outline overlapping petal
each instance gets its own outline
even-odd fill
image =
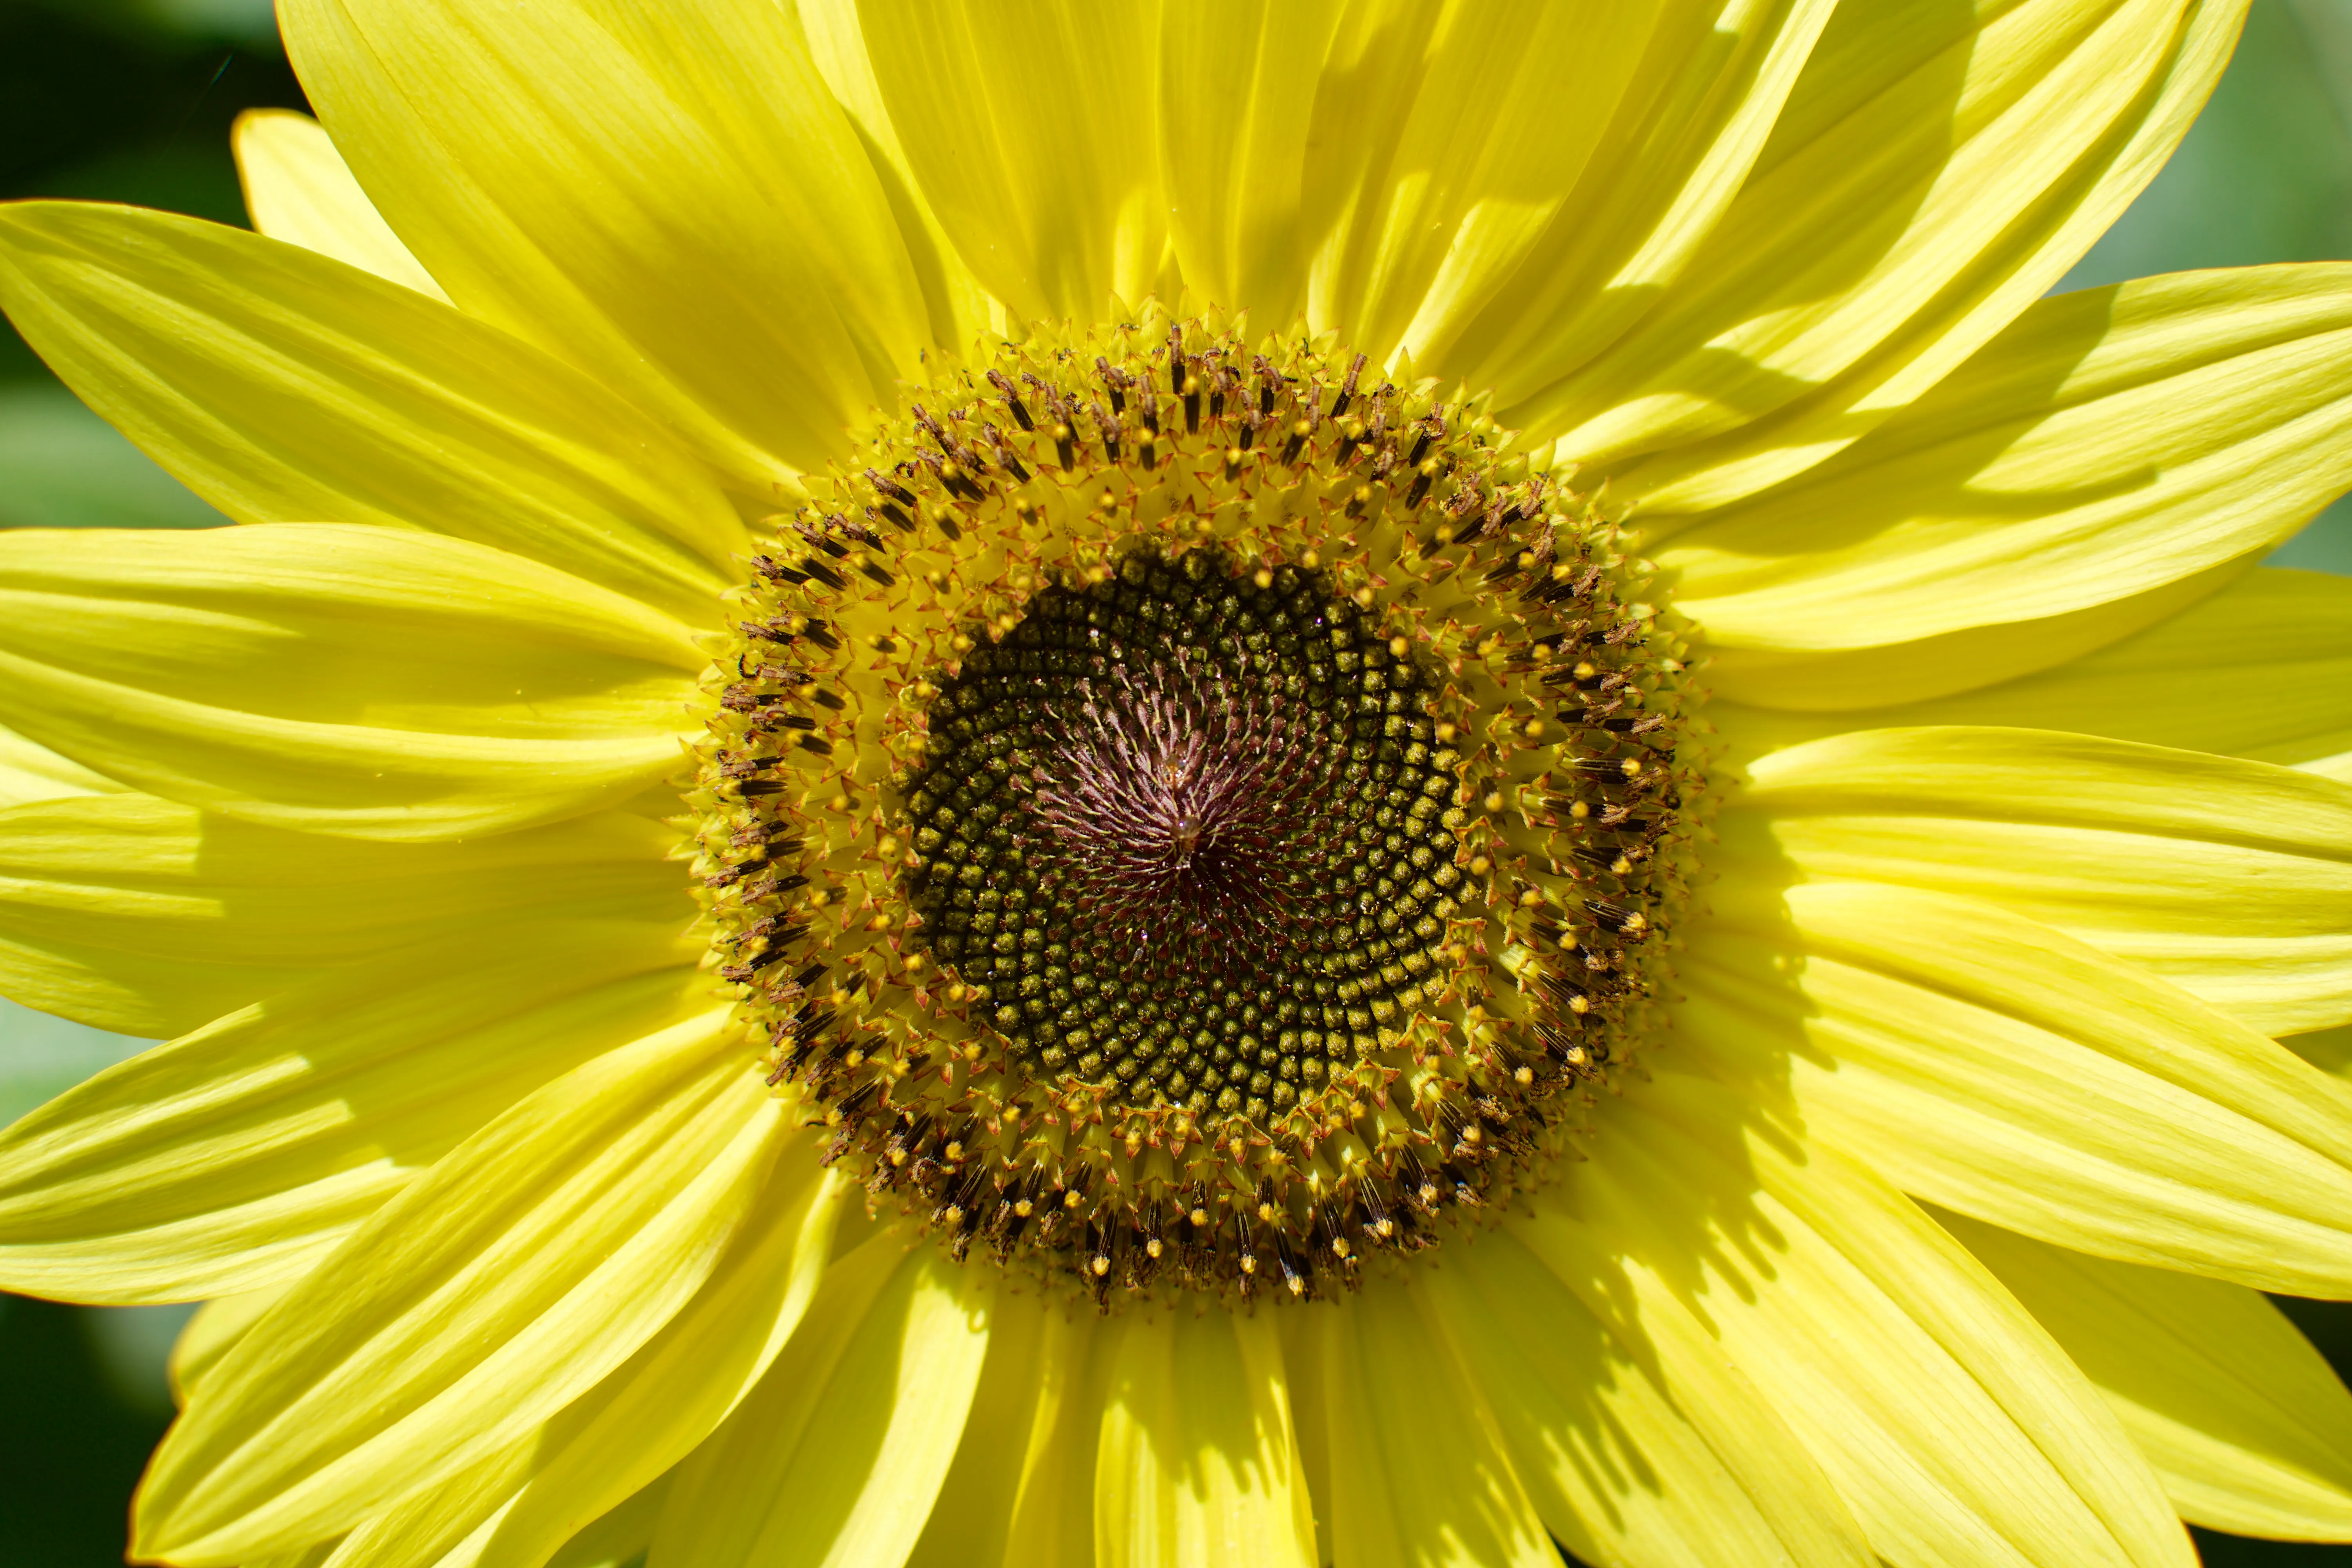
[[[1437,1321],[1474,1372],[1550,1533],[1593,1568],[1718,1568],[1790,1563],[1863,1568],[1874,1559],[1843,1503],[1797,1438],[1682,1305],[1660,1291],[1643,1297],[1638,1320],[1598,1317],[1509,1230],[1477,1238],[1423,1281]]]
[[[264,828],[136,794],[118,793],[40,802],[0,812],[0,994],[100,1027],[147,1037],[181,1035],[339,965],[516,920],[612,919],[681,930],[694,913],[676,866],[667,861],[676,831],[637,815],[616,812],[491,837],[397,847]]]
[[[478,935],[438,940],[278,994],[102,1073],[0,1132],[0,1284],[36,1294],[110,1302],[187,1300],[285,1284],[298,1278],[422,1171],[525,1096],[594,1056],[708,1010],[709,987],[675,927],[544,919],[503,929],[490,952]]]
[[[1776,862],[1801,878],[1868,879],[1959,893],[1998,903],[2145,967],[2266,1034],[2299,1033],[2352,1020],[2352,786],[2307,773],[2213,755],[2046,731],[1956,727],[1855,731],[1765,754],[1750,763],[1748,784],[1721,822],[1725,847],[1764,876]]]
[[[2150,976],[2032,922],[1972,900],[1866,883],[1808,883],[1788,889],[1783,912],[1719,910],[1716,926],[1693,934],[1675,1023],[1683,1046],[1763,1103],[1788,1103],[1812,1131],[1916,1195],[2063,1246],[2301,1294],[2352,1294],[2352,1092],[2264,1037]]]
[[[323,121],[378,209],[462,308],[582,366],[676,428],[755,498],[824,460],[872,406],[895,407],[896,385],[929,338],[924,300],[889,205],[848,121],[827,90],[788,8],[758,0],[656,7],[589,0],[520,8],[362,0],[290,0],[280,16],[289,49]]]
[[[1610,473],[1613,495],[1660,513],[1701,511],[1757,492],[1832,455],[1926,392],[2055,282],[2157,171],[2218,79],[2242,19],[2245,0],[2045,0],[1983,8],[1911,1],[1843,10],[1813,53],[1751,174],[1684,271],[1629,330],[1582,363],[1561,363],[1542,390],[1500,374],[1490,376],[1515,426],[1559,437],[1560,455]]]
[[[227,1564],[339,1534],[384,1509],[494,1457],[604,1379],[656,1334],[713,1272],[785,1140],[786,1114],[744,1062],[719,1009],[604,1054],[523,1098],[383,1207],[209,1372],[153,1461],[135,1509],[134,1551],[196,1564]]]
[[[1179,1312],[1163,1321],[1138,1317],[1124,1324],[1109,1364],[1095,1473],[1096,1561],[1106,1568],[1315,1567],[1320,1561],[1306,1481],[1300,1472],[1280,1340],[1271,1318]]]
[[[446,302],[446,297],[373,206],[322,128],[308,116],[292,110],[264,109],[245,111],[233,127],[232,142],[248,214],[256,230],[273,238],[300,246]]]
[[[1401,1280],[1378,1280],[1313,1323],[1309,1343],[1319,1342],[1318,1411],[1302,1403],[1296,1419],[1313,1427],[1328,1477],[1327,1548],[1335,1561],[1378,1568],[1429,1568],[1439,1564],[1549,1568],[1557,1556],[1516,1467],[1493,1407],[1416,1292]]]
[[[2106,1396],[2137,1445],[2150,1458],[2184,1518],[2210,1528],[2271,1538],[2340,1541],[2352,1533],[2352,1395],[2321,1356],[2275,1306],[2255,1292],[2226,1282],[2086,1257],[1951,1215],[1943,1222],[2007,1285]]]
[[[2060,731],[2295,766],[2352,781],[2352,579],[2316,573],[2259,567],[2129,637],[2034,675],[1900,706],[1850,710],[1802,712],[1714,700],[1707,715],[1738,754],[1753,756],[1851,731],[1965,725]]]
[[[125,786],[8,730],[0,729],[0,810],[31,803],[125,792]]]
[[[625,799],[673,772],[696,726],[694,676],[706,659],[681,626],[634,601],[488,546],[402,530],[319,523],[188,533],[16,531],[0,540],[0,721],[79,762],[156,795],[257,824],[387,839],[431,838],[548,822]]]
[[[705,469],[656,425],[590,380],[521,342],[433,300],[294,246],[172,215],[82,204],[20,203],[0,213],[0,305],[69,386],[197,493],[238,521],[338,521],[428,530],[506,549],[643,601],[690,624],[709,624],[747,535]]]
[[[992,1293],[984,1279],[959,1269],[935,1248],[885,1233],[830,1268],[798,1336],[729,1420],[678,1473],[654,1540],[652,1557],[670,1568],[728,1568],[751,1562],[784,1568],[842,1563],[901,1563],[913,1547],[958,1446],[988,1347]]]
[[[1675,576],[1677,606],[1703,626],[1713,650],[1709,679],[1725,697],[1789,708],[1854,708],[1933,697],[2057,665],[2180,609],[2179,586],[2206,593],[2193,579],[2274,547],[2352,480],[2352,268],[2317,266],[2182,274],[2042,300],[1930,393],[1815,472],[1764,496],[1718,510],[1667,541],[1657,558]]]
[[[1591,1153],[1517,1232],[1628,1343],[1641,1343],[1645,1300],[1667,1295],[1691,1313],[1806,1446],[1848,1504],[1877,1555],[1895,1564],[2031,1564],[2044,1568],[2127,1563],[2189,1567],[2195,1557],[2156,1479],[2095,1390],[2017,1302],[1944,1231],[1872,1173],[1835,1152],[1774,1130],[1722,1087],[1665,1070],[1612,1110]]]

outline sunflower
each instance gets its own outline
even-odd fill
[[[2225,62],[2245,7],[2224,0],[1686,0],[1212,6],[283,0],[288,47],[323,119],[249,117],[237,144],[258,236],[146,211],[45,202],[0,208],[0,303],[73,389],[241,527],[193,535],[16,531],[0,541],[0,982],[33,1006],[169,1042],[67,1094],[0,1136],[0,1284],[79,1301],[202,1301],[174,1363],[184,1408],[140,1490],[133,1553],[184,1565],[1513,1563],[2151,1564],[2195,1560],[2182,1521],[2292,1539],[2352,1539],[2352,1397],[2261,1291],[2352,1296],[2352,1087],[2320,1070],[2352,1022],[2352,584],[2253,564],[2352,479],[2352,267],[2253,268],[2042,298],[2169,153]]]

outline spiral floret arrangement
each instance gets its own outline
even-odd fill
[[[1364,361],[1297,336],[1248,348],[1238,329],[1151,315],[1115,332],[995,346],[987,364],[947,369],[858,462],[812,482],[813,501],[773,520],[719,678],[693,800],[714,957],[777,1087],[833,1131],[827,1157],[924,1218],[959,1258],[979,1251],[1111,1305],[1173,1289],[1298,1299],[1356,1283],[1369,1261],[1424,1247],[1563,1153],[1648,1029],[1703,800],[1679,638],[1647,605],[1608,521],[1461,398],[1427,384],[1366,384]]]

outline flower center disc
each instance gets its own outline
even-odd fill
[[[1442,402],[1433,384],[1365,386],[1363,358],[1150,314],[1130,325],[993,346],[976,368],[951,367],[856,460],[812,482],[812,504],[774,518],[718,683],[693,803],[713,956],[777,1088],[831,1133],[824,1155],[930,1226],[948,1246],[1085,1289],[1101,1305],[1170,1289],[1296,1298],[1356,1283],[1367,1263],[1432,1245],[1457,1214],[1498,1204],[1580,1136],[1597,1085],[1639,1041],[1683,883],[1696,771],[1683,759],[1681,645],[1635,593],[1641,569],[1609,526],[1469,405]]]

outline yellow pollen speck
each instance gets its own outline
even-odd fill
[[[806,902],[810,908],[816,909],[824,908],[831,901],[829,893],[824,889],[820,889],[809,893]]]
[[[964,1210],[959,1205],[950,1204],[943,1212],[942,1218],[950,1228],[960,1227],[964,1217]]]
[[[958,1141],[950,1141],[946,1146],[943,1152],[945,1159],[951,1163],[959,1163],[962,1160],[964,1152],[962,1144]]]
[[[1256,587],[1262,590],[1270,588],[1274,581],[1274,575],[1270,570],[1261,567],[1253,575],[1252,580]]]
[[[1534,566],[1537,557],[1532,551],[1519,552],[1515,561],[1515,564],[1522,571]]]
[[[1107,1274],[1110,1266],[1110,1260],[1107,1255],[1097,1254],[1092,1258],[1090,1266],[1093,1273],[1098,1277]]]
[[[1457,727],[1450,722],[1442,722],[1435,727],[1434,739],[1442,744],[1453,742],[1458,734]]]
[[[1483,798],[1481,805],[1484,810],[1489,814],[1496,814],[1501,812],[1507,805],[1504,795],[1498,792],[1490,792]]]
[[[866,923],[866,929],[870,931],[881,932],[888,931],[894,923],[893,916],[886,912],[876,915]]]
[[[1543,735],[1545,728],[1544,722],[1539,719],[1530,719],[1523,727],[1521,732],[1525,739],[1531,742],[1538,740]]]
[[[1577,679],[1591,679],[1597,672],[1596,667],[1588,661],[1580,661],[1573,668],[1572,674]]]
[[[951,1003],[962,1003],[970,996],[970,989],[960,982],[950,985],[945,994],[947,1000]]]
[[[1581,995],[1578,995],[1571,998],[1569,1005],[1571,1011],[1580,1015],[1588,1014],[1591,1008],[1589,999]]]
[[[1627,874],[1631,869],[1631,860],[1622,855],[1612,861],[1610,868],[1612,873],[1621,876]]]
[[[1034,1205],[1030,1200],[1024,1197],[1014,1200],[1013,1207],[1016,1215],[1024,1219],[1031,1216],[1034,1212]]]
[[[1519,901],[1522,906],[1530,909],[1538,907],[1545,901],[1542,893],[1538,890],[1531,888],[1522,893]]]
[[[969,635],[959,632],[950,638],[950,647],[958,655],[971,652],[976,645]]]
[[[1411,649],[1410,640],[1402,635],[1391,639],[1390,651],[1392,657],[1402,659],[1408,655]]]
[[[1258,1206],[1257,1213],[1262,1223],[1273,1224],[1276,1215],[1276,1210],[1271,1203],[1262,1202]]]
[[[1621,771],[1627,779],[1638,778],[1643,771],[1643,765],[1640,760],[1627,757],[1621,764]]]
[[[1626,932],[1637,934],[1646,931],[1648,924],[1645,915],[1636,911],[1628,917],[1622,928]]]
[[[1320,562],[1319,552],[1310,548],[1300,555],[1300,565],[1309,571],[1318,568]]]
[[[1080,1194],[1074,1190],[1066,1193],[1064,1201],[1064,1206],[1067,1209],[1074,1211],[1080,1206],[1082,1200]]]
[[[1373,604],[1375,597],[1374,591],[1368,585],[1357,589],[1351,596],[1360,607],[1369,608]]]
[[[901,1167],[906,1163],[907,1156],[906,1152],[903,1149],[894,1148],[888,1152],[887,1156],[888,1163],[895,1167]]]
[[[1163,1244],[1157,1236],[1147,1238],[1146,1247],[1147,1255],[1155,1259],[1160,1258],[1163,1252]]]
[[[1567,563],[1559,563],[1553,566],[1551,575],[1555,583],[1566,583],[1575,574],[1572,565]]]
[[[1254,1274],[1256,1270],[1256,1259],[1253,1254],[1244,1253],[1239,1260],[1242,1270],[1245,1273]]]
[[[1522,1065],[1515,1069],[1513,1076],[1515,1081],[1524,1087],[1533,1084],[1534,1074],[1531,1068]]]
[[[1571,803],[1568,812],[1571,817],[1578,820],[1588,819],[1591,815],[1591,805],[1582,800]]]
[[[1344,1237],[1337,1237],[1332,1240],[1332,1249],[1336,1255],[1344,1258],[1349,1256],[1349,1243]]]
[[[1204,1207],[1196,1206],[1190,1211],[1187,1218],[1194,1227],[1204,1227],[1210,1223],[1210,1216]]]
[[[1467,868],[1473,875],[1483,877],[1492,870],[1492,862],[1490,858],[1483,855],[1473,857]]]

